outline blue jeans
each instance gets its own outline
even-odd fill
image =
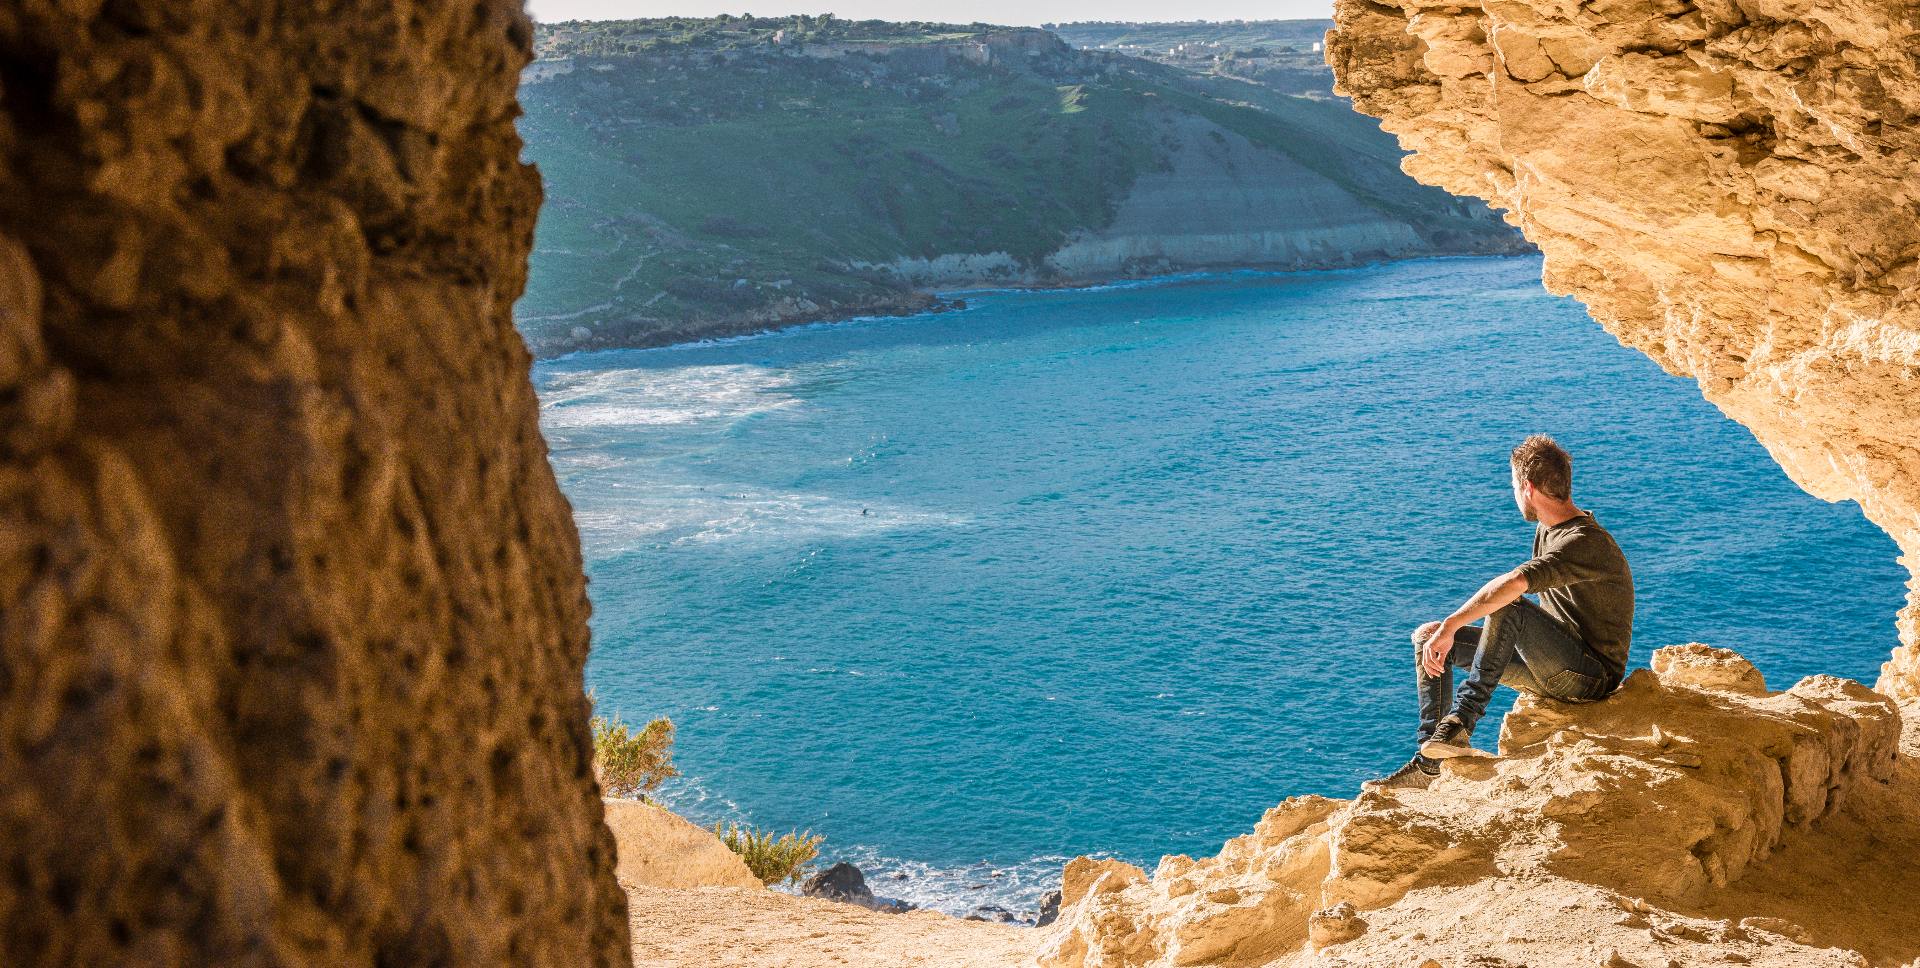
[[[1420,721],[1416,743],[1425,743],[1445,714],[1456,715],[1470,731],[1484,713],[1496,684],[1566,702],[1589,702],[1604,698],[1618,686],[1610,671],[1592,651],[1532,601],[1522,597],[1487,617],[1484,629],[1468,626],[1457,631],[1448,667],[1442,675],[1429,675],[1419,661],[1423,648],[1416,646],[1416,669],[1420,707]],[[1456,666],[1470,671],[1455,697],[1452,671]]]

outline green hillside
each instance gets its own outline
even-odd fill
[[[1468,250],[1512,244],[1508,229],[1397,172],[1398,150],[1371,122],[1335,104],[1280,97],[1261,89],[1220,91],[1220,82],[1131,58],[1074,51],[1046,32],[984,26],[858,23],[806,17],[542,24],[521,94],[526,153],[547,181],[528,291],[516,309],[521,327],[538,353],[611,345],[646,345],[808,320],[921,309],[935,301],[886,267],[897,260],[992,252],[1029,282],[1067,281],[1046,260],[1069,239],[1110,222],[1140,175],[1168,167],[1163,119],[1171,113],[1196,114],[1327,176],[1383,214],[1416,221],[1433,239],[1469,238]]]

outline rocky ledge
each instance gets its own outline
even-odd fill
[[[1898,946],[1920,940],[1869,896],[1882,884],[1891,898],[1915,858],[1913,776],[1900,754],[1901,718],[1894,702],[1850,680],[1818,675],[1771,693],[1752,664],[1730,651],[1685,644],[1662,649],[1605,702],[1576,706],[1522,697],[1501,728],[1500,757],[1452,760],[1428,790],[1366,791],[1355,800],[1292,797],[1212,858],[1166,857],[1152,876],[1126,863],[1079,858],[1066,869],[1062,913],[1040,956],[1041,965],[1080,968],[1209,964],[1664,965],[1671,963],[1845,964],[1914,956]],[[1849,808],[1857,800],[1883,835],[1858,837]],[[1855,896],[1824,895],[1830,878],[1855,884]],[[1870,842],[1874,857],[1854,856]]]

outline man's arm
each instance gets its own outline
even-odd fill
[[[1446,671],[1447,656],[1451,651],[1455,634],[1460,628],[1489,615],[1519,598],[1528,588],[1528,580],[1519,569],[1514,569],[1495,578],[1485,584],[1461,606],[1444,620],[1422,649],[1422,664],[1430,675],[1440,675]]]

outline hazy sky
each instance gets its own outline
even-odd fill
[[[535,19],[549,22],[573,19],[608,19],[753,13],[758,16],[830,13],[847,19],[925,20],[963,23],[977,21],[1021,25],[1088,20],[1150,21],[1319,18],[1330,16],[1331,0],[811,0],[779,0],[775,2],[736,0],[529,0],[528,7]]]

